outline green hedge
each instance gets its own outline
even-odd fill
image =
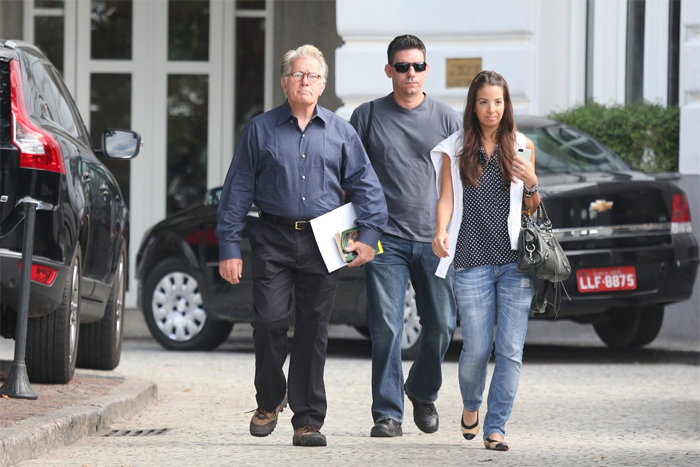
[[[680,110],[677,106],[666,107],[648,102],[640,102],[624,105],[605,106],[589,100],[585,105],[581,105],[559,113],[552,113],[547,117],[568,124],[589,134],[616,153],[633,168],[645,172],[673,172],[678,170]]]

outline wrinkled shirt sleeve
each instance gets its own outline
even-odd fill
[[[254,200],[255,188],[255,172],[258,148],[256,143],[255,124],[251,121],[245,128],[243,134],[228,171],[223,188],[217,211],[217,222],[216,233],[219,243],[219,261],[230,259],[242,259],[240,245],[242,234],[246,221],[246,216]]]
[[[388,219],[388,212],[383,190],[357,133],[351,128],[343,146],[341,184],[343,190],[348,194],[356,209],[357,221],[360,231],[359,241],[371,246],[376,246],[386,226]]]

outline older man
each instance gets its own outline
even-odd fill
[[[275,429],[279,412],[289,403],[292,410],[293,444],[301,446],[326,446],[326,438],[320,431],[325,419],[327,405],[323,378],[326,355],[327,333],[339,272],[328,273],[308,221],[342,205],[346,193],[356,205],[360,237],[347,251],[356,251],[357,257],[348,266],[357,267],[374,259],[374,249],[387,221],[387,210],[382,190],[357,134],[349,124],[317,103],[325,88],[328,68],[322,53],[315,47],[307,45],[286,52],[281,65],[281,85],[287,98],[284,104],[253,119],[246,126],[227,175],[218,210],[217,235],[220,243],[220,275],[232,284],[240,283],[242,271],[240,243],[247,213],[253,202],[261,209],[260,220],[250,230],[255,318],[252,324],[256,359],[255,378],[257,408],[249,425],[252,436],[267,436]],[[287,385],[283,369],[287,353],[287,336],[290,314],[294,308],[296,319]]]

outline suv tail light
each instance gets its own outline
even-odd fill
[[[37,282],[48,286],[52,285],[57,274],[56,270],[50,267],[36,264],[32,264],[30,275],[31,281]],[[22,262],[19,260],[18,265],[21,272],[22,266]]]
[[[687,233],[692,233],[692,228],[690,211],[686,195],[684,194],[674,194],[672,198],[672,207],[671,232],[672,234]]]
[[[20,151],[19,166],[23,168],[53,171],[65,174],[65,169],[63,161],[63,155],[57,140],[33,122],[29,117],[25,104],[22,80],[19,62],[12,60],[10,64],[10,81],[12,118],[11,141]]]

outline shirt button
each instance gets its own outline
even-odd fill
[[[305,134],[302,134],[302,138],[305,138]]]
[[[304,154],[302,154],[301,157],[304,158],[307,156]]]
[[[302,200],[305,201],[306,199],[306,197],[302,197]]]
[[[302,175],[301,178],[304,179],[305,179],[305,175]]]

